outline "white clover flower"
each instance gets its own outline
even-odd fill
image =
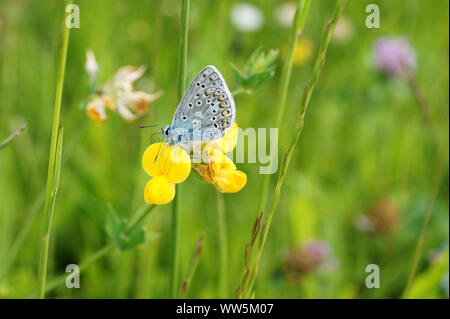
[[[92,50],[87,50],[86,53],[86,58],[85,69],[88,74],[90,81],[93,82],[95,81],[98,75],[99,69],[99,67],[94,54]]]
[[[88,117],[100,123],[107,121],[106,108],[116,112],[125,120],[131,122],[136,120],[147,112],[150,103],[159,98],[163,94],[159,92],[151,94],[141,91],[134,91],[133,82],[140,78],[145,73],[145,67],[124,66],[117,71],[113,78],[104,84],[97,93],[91,96],[86,108],[86,112]]]
[[[152,102],[160,97],[162,93],[158,92],[153,94],[149,94],[145,92],[141,91],[128,91],[120,90],[117,94],[116,104],[118,113],[127,121],[132,121],[136,120],[139,116],[145,114],[148,110],[148,105]]]
[[[90,118],[99,123],[103,123],[107,120],[106,109],[106,105],[101,97],[97,96],[87,104],[86,108],[86,112],[89,118]]]
[[[345,17],[341,17],[338,21],[335,27],[332,38],[335,42],[342,43],[347,43],[353,36],[354,31],[352,22],[347,18]]]
[[[261,10],[255,6],[247,3],[239,3],[232,8],[231,15],[231,20],[234,26],[241,31],[246,32],[250,32],[255,31],[261,28],[264,22],[264,18],[263,14]]]
[[[133,82],[138,79],[144,74],[146,69],[142,66],[138,67],[130,66],[124,66],[118,70],[114,77],[113,84],[114,88],[117,89],[122,89],[126,91],[130,91],[133,90]]]
[[[294,2],[286,2],[277,7],[275,11],[275,18],[276,20],[281,26],[286,27],[290,27],[292,24],[296,9],[296,3]]]

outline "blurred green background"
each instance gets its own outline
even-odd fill
[[[449,79],[449,1],[372,1],[349,1],[343,14],[350,32],[344,40],[333,38],[328,51],[328,59],[311,101],[302,135],[294,153],[263,255],[255,289],[257,298],[399,298],[405,288],[439,160],[443,161],[443,174],[428,227],[422,256],[412,290],[412,297],[448,298],[444,275],[448,272],[449,199],[448,175]],[[1,0],[0,5],[0,142],[24,122],[28,127],[14,142],[0,151],[0,271],[8,261],[12,265],[0,280],[0,298],[30,297],[36,289],[40,246],[44,217],[40,209],[15,259],[8,260],[11,249],[30,218],[30,213],[45,185],[54,101],[58,47],[61,41],[64,6],[63,1]],[[176,96],[180,1],[79,0],[81,28],[71,30],[61,116],[66,149],[87,116],[80,106],[87,97],[89,81],[84,68],[86,49],[93,49],[100,66],[100,83],[104,83],[123,65],[147,65],[147,73],[136,84],[141,91],[162,90],[165,94],[151,105],[149,113],[139,120],[139,124],[168,124],[178,102]],[[61,184],[56,204],[48,272],[49,279],[63,273],[67,264],[78,264],[110,241],[105,229],[106,204],[111,203],[122,217],[129,217],[143,202],[143,190],[148,178],[141,166],[142,155],[155,129],[140,129],[111,113],[107,122],[100,125],[89,119],[62,171]],[[116,250],[81,273],[81,289],[67,289],[63,284],[46,296],[54,298],[164,298],[169,296],[171,205],[156,207],[149,218],[146,229],[159,233],[159,238],[128,251]],[[283,1],[247,1],[260,9],[264,16],[264,25],[254,32],[242,32],[230,21],[230,12],[237,1],[192,0],[189,26],[188,81],[206,65],[213,64],[222,72],[231,90],[236,88],[230,61],[241,68],[255,49],[285,48],[290,29],[280,25],[273,14]],[[184,275],[199,236],[204,233],[204,248],[187,296],[194,298],[214,298],[219,296],[218,221],[215,189],[192,175],[179,187],[181,226],[181,279]],[[225,195],[228,235],[228,297],[232,297],[238,284],[244,249],[257,213],[257,204],[262,177],[259,173],[259,164],[237,164],[248,176],[248,183],[240,193]],[[417,52],[416,80],[430,108],[439,143],[435,146],[406,81],[385,78],[376,71],[373,61],[373,45],[378,37],[405,35]],[[313,1],[302,38],[308,39],[313,54],[294,66],[284,124],[279,129],[279,160],[291,137],[302,90],[310,76],[323,28],[333,12],[334,0]],[[236,96],[237,122],[242,127],[271,127],[276,110],[283,54],[277,61],[277,74],[252,94]],[[329,255],[330,267],[301,274],[301,280],[293,282],[287,274],[286,260],[291,251],[313,239],[324,241],[331,249]],[[379,3],[381,10],[381,29],[367,29],[365,7],[370,3]],[[380,219],[389,225],[385,231],[367,232],[355,227],[363,216]],[[366,289],[367,264],[379,264],[381,273],[380,289]],[[380,201],[388,201],[391,210],[387,219],[373,211]],[[437,147],[445,157],[437,158]]]

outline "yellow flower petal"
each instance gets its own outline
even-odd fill
[[[194,165],[194,170],[207,182],[214,185],[219,191],[227,193],[234,193],[240,191],[245,185],[248,177],[242,172],[236,169],[235,163],[224,154],[218,150],[213,148],[208,148],[204,150],[204,159],[205,163]]]
[[[247,179],[246,174],[241,171],[233,169],[223,169],[216,175],[215,182],[215,187],[220,191],[226,193],[235,193],[239,191],[246,185]]]
[[[180,183],[186,180],[190,173],[191,165],[189,155],[180,147],[174,147],[165,143],[156,143],[151,145],[145,150],[142,161],[143,167],[147,174],[154,176],[163,175],[167,176],[170,182],[175,183]]]
[[[207,147],[215,148],[222,151],[224,153],[231,152],[236,147],[238,135],[238,124],[234,122],[234,125],[228,129],[225,133],[225,136],[218,140],[207,143],[206,146]]]
[[[175,185],[169,181],[168,177],[163,175],[159,175],[151,179],[146,185],[144,192],[144,198],[147,204],[163,205],[168,203],[172,201],[175,195]]]

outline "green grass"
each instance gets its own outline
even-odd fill
[[[448,158],[449,127],[448,62],[448,2],[443,0],[440,6],[424,1],[373,1],[381,6],[381,29],[367,29],[364,24],[366,2],[348,1],[342,15],[353,25],[353,37],[345,44],[331,38],[327,53],[327,60],[311,98],[300,141],[293,152],[261,258],[254,287],[255,298],[400,298],[406,289],[439,161],[444,162],[415,274],[410,287],[410,296],[442,298],[441,278],[448,270],[448,261],[430,262],[430,256],[448,254],[449,215]],[[89,81],[84,69],[85,49],[92,48],[101,67],[99,82],[104,83],[122,65],[147,65],[146,77],[136,83],[139,89],[150,91],[150,78],[165,95],[153,103],[148,114],[138,124],[169,124],[178,101],[178,62],[181,19],[179,1],[97,1],[79,0],[81,29],[71,29],[61,107],[61,123],[64,127],[63,160],[48,255],[46,298],[165,298],[171,295],[170,274],[173,260],[171,246],[172,226],[171,205],[156,207],[143,223],[147,231],[159,235],[131,250],[115,250],[105,229],[108,203],[113,205],[121,218],[131,219],[143,204],[143,190],[148,178],[141,166],[142,155],[156,129],[140,129],[112,114],[103,126],[87,120],[81,107],[89,92]],[[28,128],[0,151],[0,298],[36,296],[42,232],[45,218],[43,211],[52,126],[64,6],[61,1],[51,1],[45,7],[36,1],[1,1],[0,6],[0,142],[26,122]],[[202,251],[187,293],[188,298],[212,298],[224,296],[232,297],[240,279],[244,248],[257,215],[263,176],[258,173],[260,163],[245,163],[236,165],[249,176],[247,186],[238,194],[223,194],[226,214],[218,212],[217,191],[191,174],[178,193],[179,257],[179,279],[185,279],[192,270],[192,254],[199,237],[203,235]],[[273,14],[280,1],[248,1],[259,6],[266,18],[264,26],[254,33],[242,34],[230,22],[229,14],[234,1],[191,0],[186,72],[187,82],[206,65],[213,64],[223,73],[231,91],[237,90],[230,61],[241,68],[255,48],[284,50],[290,36],[290,29],[279,26]],[[386,79],[372,67],[372,46],[377,37],[386,35],[405,35],[417,51],[418,63],[415,78],[430,108],[437,139],[433,137],[422,120],[421,110],[405,81]],[[333,13],[335,0],[312,1],[302,35],[315,43],[314,55],[302,65],[294,65],[279,133],[279,165],[292,136],[304,87],[312,74],[324,27]],[[275,76],[250,95],[242,94],[236,97],[237,121],[241,127],[272,127],[278,110],[283,61],[281,54]],[[284,260],[288,251],[311,238],[326,240],[332,248],[335,263],[332,271],[310,274],[299,284],[290,283],[284,273]],[[356,229],[352,222],[380,198],[389,198],[399,206],[399,222],[392,234],[370,235]],[[64,287],[65,267],[73,263],[83,266],[79,290]],[[365,289],[365,267],[372,262],[381,266],[381,288]],[[224,217],[226,224],[226,257],[221,256],[223,231],[217,221]],[[276,179],[271,176],[266,199],[270,202]],[[223,284],[223,260],[226,259],[227,283]]]

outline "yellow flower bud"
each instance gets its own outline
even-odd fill
[[[146,184],[144,192],[144,198],[147,204],[151,204],[160,205],[166,204],[172,201],[175,195],[175,184],[170,182],[167,176],[163,175],[160,175],[153,178]]]
[[[220,191],[226,193],[235,193],[241,190],[245,185],[247,181],[247,175],[241,171],[234,169],[222,169],[216,174],[214,186]]]

